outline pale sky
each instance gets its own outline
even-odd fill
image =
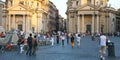
[[[54,3],[59,10],[60,15],[65,18],[66,18],[66,14],[65,13],[67,8],[66,4],[67,0],[49,0],[52,1]],[[109,0],[109,4],[111,4],[111,6],[117,9],[120,8],[120,0]],[[2,0],[4,1],[6,0]]]

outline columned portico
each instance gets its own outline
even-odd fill
[[[75,14],[78,14],[77,18],[75,17],[71,17],[74,15],[72,14],[67,14],[68,18],[67,16],[68,19],[67,19],[69,22],[69,31],[73,31],[75,33],[76,31],[74,30],[76,26],[76,25],[74,26],[75,25],[73,24],[77,24],[77,30],[78,34],[79,32],[84,33],[86,32],[87,33],[98,33],[102,32],[107,33],[109,32],[109,34],[112,29],[115,31],[115,29],[111,28],[110,27],[110,26],[114,27],[115,24],[112,24],[112,23],[111,19],[115,18],[115,13],[114,13],[112,8],[107,6],[108,1],[106,0],[101,0],[103,1],[97,0],[89,0],[91,1],[87,0],[77,0],[71,1],[73,0],[68,0],[67,5],[68,8],[67,9],[66,13],[70,13],[71,11],[75,11]],[[109,18],[109,16],[112,17],[114,18]],[[96,2],[98,3],[93,3]],[[113,22],[115,22],[114,20]],[[104,4],[101,4],[102,3]],[[74,22],[75,20],[75,23]]]

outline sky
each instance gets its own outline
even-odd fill
[[[59,13],[62,17],[66,18],[66,14],[65,14],[67,7],[66,2],[68,1],[66,0],[49,0],[52,1],[54,3],[59,11]],[[117,9],[120,8],[120,0],[109,0],[109,5],[110,3],[111,7],[113,7]],[[2,0],[4,1],[6,0]]]

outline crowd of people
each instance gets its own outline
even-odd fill
[[[25,37],[25,33],[22,31],[21,31],[18,33],[19,39],[17,42],[18,48],[18,53],[23,53],[24,51],[24,46],[27,45],[26,51],[26,55],[32,56],[30,55],[36,55],[37,45],[38,47],[39,42],[43,36],[43,39],[42,40],[50,41],[51,42],[51,46],[54,46],[55,43],[63,46],[63,48],[65,44],[70,44],[73,49],[75,45],[76,42],[79,49],[81,43],[80,43],[83,37],[86,37],[84,36],[89,35],[87,34],[83,33],[85,34],[77,33],[66,33],[58,31],[57,33],[53,32],[55,33],[51,33],[47,32],[46,34],[38,34],[40,33],[36,34],[29,34],[29,35],[26,39]],[[107,45],[107,44],[109,40],[108,36],[104,35],[106,34],[100,33],[98,34],[92,34],[91,37],[92,40],[95,41],[95,37],[99,37],[100,38],[96,41],[99,41],[100,47],[100,57],[101,59],[105,59],[104,54],[105,56]],[[0,37],[5,36],[3,33],[3,31],[0,35]],[[118,31],[117,34],[118,38],[120,35],[120,34]],[[67,43],[65,43],[66,40]]]

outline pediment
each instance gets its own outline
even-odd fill
[[[18,5],[8,8],[8,10],[28,10],[28,8],[26,6],[22,5]]]
[[[95,7],[91,4],[87,4],[80,6],[76,9],[79,10],[93,10],[94,8]]]

